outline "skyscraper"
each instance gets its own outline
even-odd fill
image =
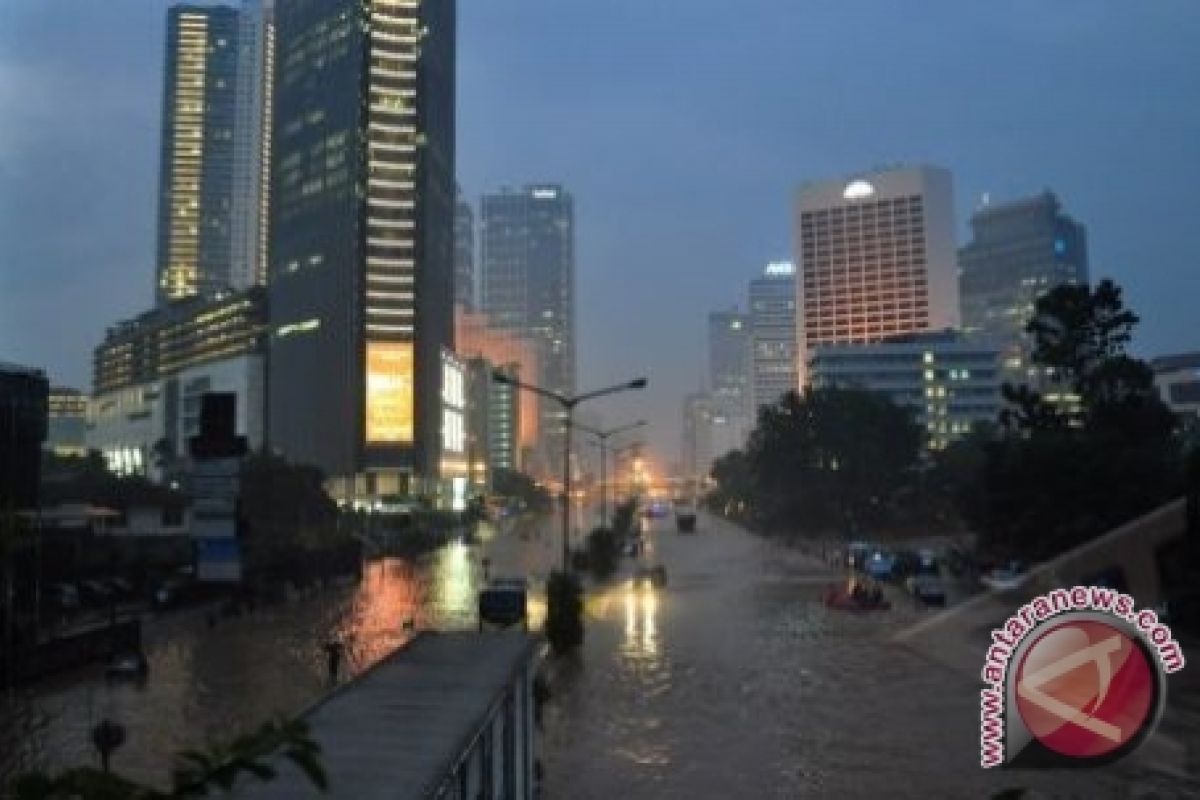
[[[474,241],[475,233],[474,214],[470,203],[462,197],[461,191],[458,191],[455,209],[455,227],[454,232],[455,302],[467,310],[474,310],[476,303],[475,274],[475,248]]]
[[[796,287],[794,266],[789,262],[776,262],[768,265],[761,276],[751,281],[749,291],[749,315],[751,346],[751,414],[753,420],[759,408],[775,403],[786,392],[798,389],[796,334]]]
[[[314,464],[326,471],[336,496],[366,501],[383,495],[435,494],[441,466],[443,352],[453,346],[453,305],[455,86],[455,3],[451,0],[292,0],[277,7],[269,297],[271,329],[269,445],[295,460]]]
[[[1039,195],[981,209],[971,217],[972,240],[959,251],[960,283],[964,332],[972,338],[989,340],[999,347],[1005,380],[1015,383],[1028,383],[1036,387],[1044,384],[1028,361],[1032,345],[1024,329],[1032,315],[1037,298],[1057,286],[1083,284],[1088,282],[1088,259],[1085,227],[1063,213],[1055,195],[1047,191]]]
[[[238,10],[225,6],[200,6],[180,4],[168,9],[159,188],[156,296],[160,304],[196,294],[207,294],[230,286],[235,150],[235,130],[240,26]]]
[[[835,343],[869,343],[900,334],[957,327],[960,321],[955,253],[952,183],[949,171],[934,167],[889,169],[860,175],[852,179],[809,184],[800,188],[796,209],[797,321],[800,385],[808,384],[808,362],[816,345]]]
[[[270,140],[274,58],[274,33],[272,0],[243,0],[239,18],[237,89],[235,104],[234,150],[234,172],[231,207],[230,284],[237,289],[266,284],[267,273]]]
[[[576,392],[574,220],[572,196],[557,185],[531,185],[519,190],[506,189],[481,198],[482,306],[494,327],[516,333],[534,342],[538,350],[540,383],[546,388],[567,396]],[[552,401],[541,401],[543,467],[558,475],[561,471],[562,411]]]
[[[729,450],[741,446],[750,429],[750,361],[751,349],[748,316],[736,310],[710,312],[708,319],[709,337],[709,379],[713,421],[722,431],[721,435],[714,434],[713,457],[719,457]]]

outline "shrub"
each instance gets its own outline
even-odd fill
[[[547,588],[548,607],[545,631],[553,651],[560,656],[576,649],[582,644],[584,635],[582,586],[574,574],[557,571],[550,575]]]

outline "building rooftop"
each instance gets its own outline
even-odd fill
[[[1152,359],[1151,366],[1155,373],[1168,372],[1185,369],[1200,369],[1200,352],[1192,352],[1188,353],[1176,354],[1163,356]]]
[[[329,792],[322,794],[290,764],[279,764],[279,776],[270,783],[244,785],[234,796],[259,800],[297,800],[301,798],[333,798],[339,800],[422,800],[433,795],[488,717],[489,712],[516,675],[531,658],[536,641],[521,631],[498,633],[424,633],[304,714],[321,749],[321,760],[329,779]]]

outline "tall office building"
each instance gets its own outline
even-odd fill
[[[1036,196],[980,209],[971,218],[972,240],[959,251],[960,281],[963,327],[968,336],[993,342],[1000,348],[1005,379],[1014,383],[1027,383],[1036,387],[1044,384],[1028,360],[1033,345],[1025,331],[1038,297],[1059,285],[1087,284],[1088,278],[1088,259],[1085,227],[1064,214],[1055,195],[1048,191]]]
[[[156,297],[159,305],[198,294],[209,295],[226,288],[245,288],[265,282],[267,189],[272,80],[273,38],[270,0],[247,0],[241,8],[179,4],[168,10],[159,192]]]
[[[886,395],[895,405],[911,409],[916,422],[924,429],[926,447],[938,450],[982,424],[993,424],[997,421],[1002,404],[996,348],[987,343],[965,341],[958,331],[940,331],[897,336],[873,344],[834,344],[817,346],[810,363],[811,385],[818,388],[856,388]]]
[[[728,427],[730,433],[725,438],[733,444],[728,449],[739,447],[750,429],[750,361],[751,349],[748,316],[736,310],[710,312],[708,317],[709,349],[709,380],[714,419]],[[713,456],[718,457],[724,453],[718,449]]]
[[[936,167],[894,168],[860,175],[851,179],[809,184],[800,188],[796,206],[797,323],[800,385],[808,384],[808,364],[814,348],[821,344],[877,342],[894,335],[959,326],[958,286],[954,239],[954,207],[950,172]]]
[[[234,168],[231,205],[230,285],[237,289],[266,284],[267,267],[270,143],[274,58],[273,0],[244,0],[239,15],[237,85],[235,105],[234,148]]]
[[[455,302],[468,311],[474,309],[476,305],[475,266],[475,247],[474,243],[475,233],[474,214],[470,204],[458,191],[455,209],[454,250]]]
[[[794,265],[789,262],[776,262],[768,265],[761,276],[751,281],[749,291],[749,315],[751,346],[751,371],[750,390],[752,419],[756,417],[759,409],[774,403],[785,393],[798,389],[796,330],[796,286]]]
[[[482,306],[494,327],[515,333],[533,342],[538,349],[540,385],[567,396],[576,392],[574,220],[572,196],[557,185],[531,185],[519,190],[506,189],[483,197],[480,206],[482,265]],[[542,466],[553,474],[561,474],[563,418],[561,409],[551,401],[543,400],[540,405]]]
[[[455,89],[455,3],[451,0],[291,0],[276,9],[269,299],[273,335],[269,372],[269,445],[294,460],[315,464],[325,471],[334,494],[345,500],[369,502],[375,497],[437,494],[441,466],[443,351],[453,348],[453,305]]]

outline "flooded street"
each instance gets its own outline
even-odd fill
[[[978,766],[978,683],[886,641],[897,629],[928,614],[902,604],[886,613],[858,615],[826,610],[819,593],[834,577],[821,563],[753,537],[721,521],[706,517],[697,536],[681,536],[659,523],[652,534],[655,550],[647,560],[668,565],[669,586],[657,592],[618,585],[591,598],[583,658],[554,668],[555,695],[546,719],[547,796],[551,798],[621,798],[986,797],[1006,787],[1030,787],[1056,797],[1191,797],[1200,785],[1142,776],[1131,762],[1099,770],[1067,772],[988,772]]]
[[[930,614],[900,601],[893,611],[859,615],[827,610],[819,600],[823,588],[838,577],[817,560],[757,538],[721,520],[703,516],[697,535],[678,535],[670,519],[646,525],[649,547],[643,563],[666,565],[669,579],[664,589],[635,588],[625,575],[588,592],[586,644],[578,658],[547,662],[554,694],[546,711],[541,757],[546,775],[545,798],[557,799],[617,798],[986,797],[1005,787],[1032,787],[1057,797],[1184,797],[1198,785],[1143,775],[1133,760],[1102,770],[1071,772],[985,772],[978,767],[978,685],[972,676],[950,670],[888,641],[895,631]],[[129,739],[113,761],[118,771],[162,782],[172,752],[231,735],[275,714],[295,714],[329,688],[322,644],[335,637],[347,645],[346,677],[360,672],[421,629],[473,628],[476,596],[486,570],[493,576],[527,575],[533,587],[530,605],[536,625],[545,609],[541,583],[561,551],[554,519],[537,526],[482,526],[474,544],[449,546],[416,563],[395,559],[368,564],[361,586],[335,588],[208,627],[203,612],[183,612],[147,623],[150,680],[143,686],[107,683],[98,669],[38,686],[38,698],[51,717],[46,753],[54,765],[86,763],[93,759],[87,731],[106,716],[127,726]]]

